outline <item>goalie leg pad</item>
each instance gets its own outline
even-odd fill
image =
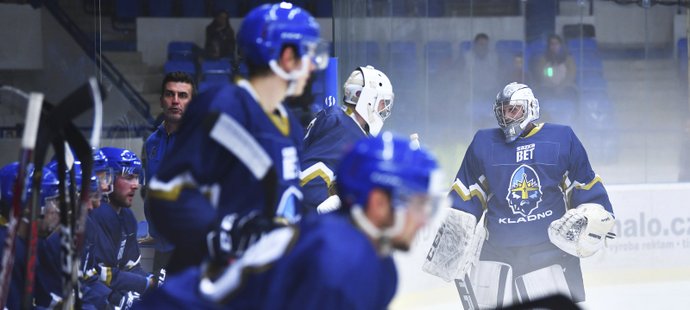
[[[504,263],[492,261],[479,261],[476,267],[472,269],[471,281],[480,310],[481,309],[493,309],[506,307],[512,303],[513,299],[512,287],[513,279],[513,274],[511,266]]]
[[[435,237],[422,268],[425,272],[439,277],[447,281],[458,278],[462,279],[474,262],[478,261],[482,243],[485,238],[486,231],[483,225],[476,225],[477,221],[474,215],[465,212],[450,208],[447,216],[441,225]]]
[[[561,265],[556,264],[539,269],[523,275],[516,278],[515,282],[515,286],[518,298],[521,303],[529,302],[537,299],[556,294],[561,294],[571,298],[570,290],[566,280],[565,274]]]

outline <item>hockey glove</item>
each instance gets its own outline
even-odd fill
[[[236,258],[240,257],[248,247],[257,242],[263,235],[279,226],[273,220],[261,215],[257,210],[240,218],[236,213],[226,215],[216,230],[211,232],[207,236],[207,245],[211,260],[216,263],[227,264]]]
[[[552,222],[549,227],[548,232],[550,241],[562,250],[570,254],[581,258],[590,256],[605,246],[605,238],[614,239],[615,235],[611,230],[614,225],[615,221],[612,215],[603,208],[600,204],[588,203],[581,205],[576,208],[568,210],[561,218]]]

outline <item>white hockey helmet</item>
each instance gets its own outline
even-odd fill
[[[365,67],[359,67],[353,71],[344,84],[344,96],[343,100],[345,103],[355,105],[355,111],[365,120],[369,127],[369,131],[373,136],[377,136],[381,129],[385,120],[390,116],[393,107],[394,95],[392,85],[386,75],[372,66],[369,65]]]
[[[514,82],[505,86],[503,90],[497,94],[496,100],[494,104],[494,112],[499,125],[505,135],[507,144],[514,141],[524,132],[529,123],[539,119],[539,102],[534,96],[531,89],[527,85]]]

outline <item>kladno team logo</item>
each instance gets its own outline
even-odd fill
[[[506,198],[511,209],[514,214],[519,214],[525,217],[529,215],[536,209],[537,209],[542,197],[542,193],[539,178],[534,169],[526,165],[521,165],[512,174],[507,196]]]

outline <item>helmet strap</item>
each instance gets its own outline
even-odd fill
[[[289,73],[279,66],[278,62],[274,59],[269,62],[269,66],[273,72],[281,78],[288,82],[288,86],[286,92],[286,96],[290,96],[295,94],[295,90],[296,86],[294,82],[298,79],[306,75],[308,72],[309,65],[311,60],[308,55],[302,56],[301,67],[290,72]]]

